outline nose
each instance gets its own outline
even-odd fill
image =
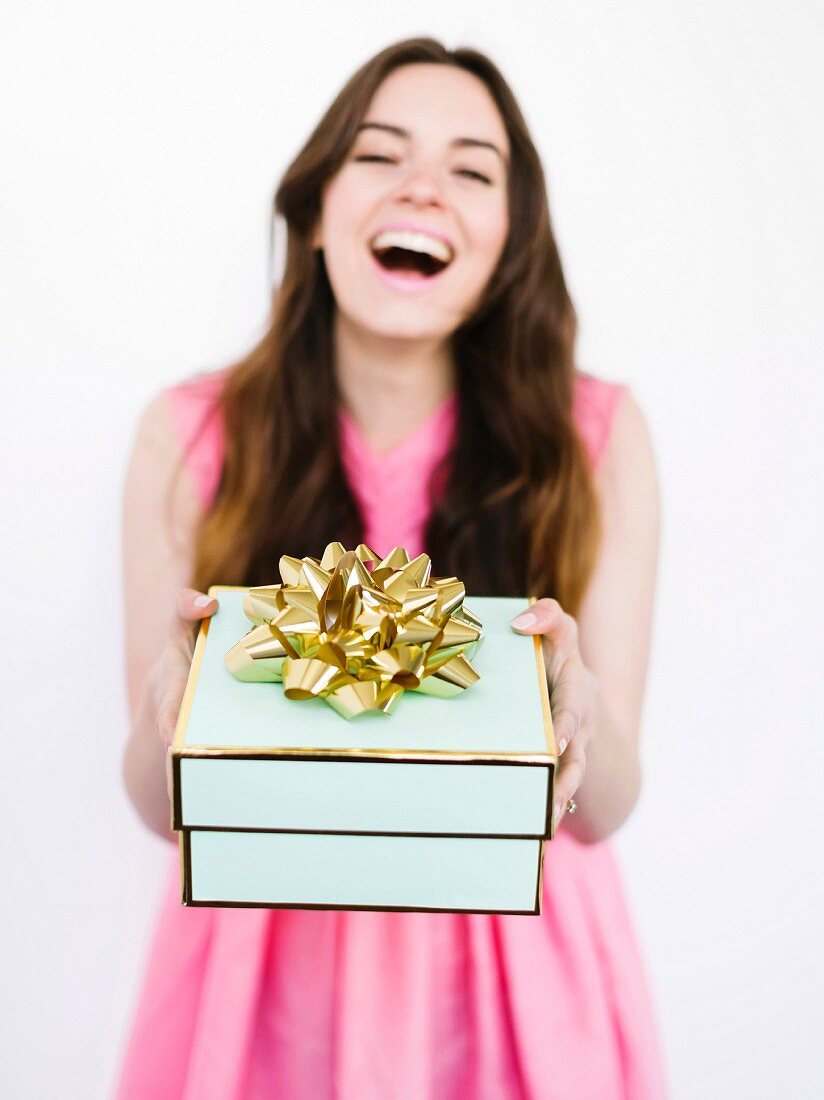
[[[424,167],[419,167],[409,171],[398,190],[396,196],[396,200],[418,206],[442,205],[443,201],[442,191],[440,182],[435,171]]]

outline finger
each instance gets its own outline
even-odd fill
[[[549,703],[552,713],[552,724],[559,752],[563,752],[573,737],[580,737],[582,729],[590,725],[592,714],[592,707],[586,673],[580,661],[569,660],[563,667],[560,675],[550,683],[549,696]]]
[[[553,711],[553,724],[556,743],[559,755],[564,754],[580,729],[581,721],[577,713],[568,708]]]
[[[193,646],[194,626],[197,622],[214,614],[218,609],[218,599],[190,588],[181,588],[177,595],[169,629],[173,643],[190,656]]]
[[[167,748],[165,764],[165,769],[167,794],[171,805],[174,800],[173,767],[171,748]]]
[[[181,588],[177,594],[175,609],[177,615],[187,621],[196,621],[214,614],[218,607],[218,602],[216,598],[190,588]]]
[[[517,631],[527,634],[542,634],[549,635],[558,643],[577,643],[577,624],[574,618],[566,613],[556,599],[542,598],[531,605],[524,611],[511,620],[510,626]]]
[[[586,769],[586,759],[584,750],[573,742],[568,747],[559,763],[555,778],[553,794],[554,808],[554,818],[556,827],[566,811],[567,802],[572,798],[583,782]]]
[[[173,740],[188,677],[185,673],[181,675],[172,675],[167,679],[162,691],[157,710],[157,725],[158,733],[164,745],[168,747]]]
[[[565,613],[556,600],[538,600],[529,610],[517,616],[511,621],[510,626],[525,634],[541,635],[544,660],[552,682],[556,681],[561,674],[567,661],[571,659],[580,661],[578,646],[578,627],[574,619]]]

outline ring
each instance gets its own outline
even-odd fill
[[[577,804],[573,798],[570,798],[566,804],[566,812],[571,815],[575,813],[577,809]]]

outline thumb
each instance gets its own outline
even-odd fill
[[[183,588],[178,591],[175,609],[178,616],[186,621],[196,621],[213,615],[217,610],[219,605],[216,598],[191,588]]]

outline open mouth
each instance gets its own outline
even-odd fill
[[[428,278],[438,274],[447,268],[452,261],[454,254],[450,245],[446,242],[423,233],[404,231],[385,231],[378,234],[370,243],[371,252],[379,264],[385,271],[421,278]]]

